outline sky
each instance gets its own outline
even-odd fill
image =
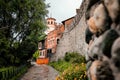
[[[50,8],[48,8],[49,13],[48,14],[49,17],[51,17],[55,18],[57,23],[61,23],[63,21],[76,15],[76,9],[80,8],[80,7],[82,0],[46,0],[46,4],[49,3],[50,3]]]

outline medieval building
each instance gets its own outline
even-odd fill
[[[50,18],[52,17],[46,19],[47,30],[46,28],[45,32],[46,36],[47,35],[45,39],[40,41],[39,40],[38,47],[40,55],[39,58],[49,58],[49,60],[54,53],[55,55],[57,44],[59,44],[59,41],[63,34],[64,30],[64,25],[62,24],[58,24],[56,23],[56,19],[54,18]]]

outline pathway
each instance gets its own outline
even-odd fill
[[[27,73],[25,73],[25,75],[19,80],[55,80],[55,78],[58,74],[58,72],[51,67],[47,65],[35,65],[29,69]]]

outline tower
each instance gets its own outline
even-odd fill
[[[46,19],[48,29],[47,27],[47,30],[44,32],[47,34],[52,31],[56,28],[56,21],[55,23],[56,19],[54,18],[50,18],[52,17]]]

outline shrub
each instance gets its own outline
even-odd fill
[[[33,55],[33,59],[36,60],[39,56],[39,50],[37,50]]]
[[[71,66],[67,69],[63,71],[61,75],[56,77],[56,80],[87,80],[86,69],[85,65],[86,67],[85,63],[81,63],[80,65],[73,65]]]
[[[79,64],[83,62],[84,64],[85,60],[85,56],[84,58],[83,56],[78,54],[79,53],[73,52],[71,53],[66,53],[64,59],[65,61],[73,63],[79,63]]]
[[[86,71],[85,57],[82,56],[77,53],[73,52],[71,53],[66,53],[65,58],[64,56],[64,60],[59,60],[56,62],[52,62],[48,65],[50,65],[60,72],[61,74],[55,78],[57,79],[55,80],[87,80]]]
[[[28,67],[27,65],[23,65],[19,67],[13,67],[13,66],[5,68],[0,68],[0,80],[19,80],[17,79],[27,71]]]
[[[51,62],[48,64],[57,70],[61,73],[62,72],[70,66],[71,66],[71,64],[63,60],[60,60],[56,62]]]

